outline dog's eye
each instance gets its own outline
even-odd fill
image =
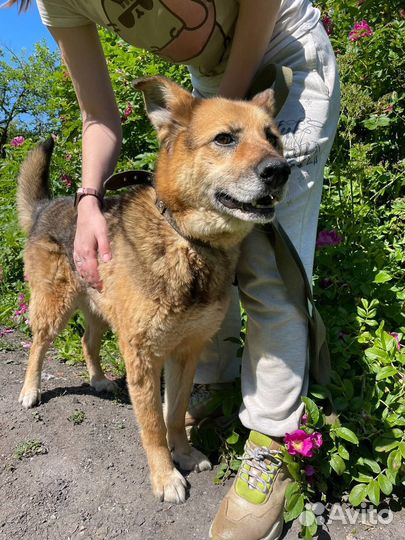
[[[228,133],[221,133],[217,135],[216,136],[214,140],[218,145],[225,146],[230,145],[235,143],[236,141],[235,137],[232,134]]]
[[[267,140],[272,146],[277,147],[279,143],[279,140],[277,136],[272,132],[270,128],[266,128],[265,131],[265,135]]]

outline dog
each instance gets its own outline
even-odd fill
[[[125,362],[128,387],[148,461],[153,492],[161,500],[176,503],[185,502],[187,482],[174,463],[184,470],[206,470],[212,466],[202,453],[190,446],[185,433],[184,421],[196,367],[201,352],[218,329],[226,312],[241,243],[256,224],[265,224],[273,219],[276,205],[282,198],[289,173],[288,163],[283,157],[280,136],[272,117],[273,93],[267,89],[248,101],[219,98],[199,99],[163,76],[137,80],[134,87],[143,92],[146,111],[157,133],[160,144],[154,187],[136,186],[120,196],[106,198],[104,207],[112,248],[112,261],[98,265],[103,287],[101,292],[90,287],[75,270],[72,255],[77,213],[70,197],[50,199],[48,180],[53,143],[47,141],[30,152],[22,166],[18,182],[17,205],[20,225],[29,234],[23,259],[31,290],[30,315],[33,337],[24,384],[19,399],[25,409],[40,402],[41,369],[45,352],[77,308],[84,313],[87,325],[82,344],[91,384],[97,391],[114,390],[114,382],[106,378],[100,366],[99,353],[103,334],[109,326],[117,333],[120,351]],[[165,377],[165,405],[163,413],[160,392],[160,379],[163,366]]]

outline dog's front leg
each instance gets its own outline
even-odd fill
[[[131,399],[141,432],[142,440],[149,464],[153,493],[161,500],[174,503],[180,503],[185,501],[187,483],[183,476],[174,466],[166,439],[166,429],[164,421],[160,393],[160,379],[163,363],[161,359],[152,357],[137,349],[128,341],[120,339],[120,346],[126,365],[128,386]]]
[[[184,347],[179,351],[175,351],[170,359],[165,364],[165,404],[164,408],[166,425],[168,433],[167,437],[169,447],[172,453],[173,460],[178,464],[181,469],[188,470],[194,470],[197,472],[212,469],[211,463],[205,455],[191,446],[187,439],[185,428],[185,415],[189,402],[192,385],[198,361],[203,347],[194,345],[192,346]]]

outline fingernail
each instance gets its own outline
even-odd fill
[[[102,255],[102,258],[103,262],[107,262],[111,260],[111,255],[106,253]]]

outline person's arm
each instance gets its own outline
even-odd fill
[[[82,186],[93,188],[102,193],[102,183],[113,172],[120,151],[122,135],[120,117],[101,45],[95,24],[71,28],[62,28],[48,27],[59,46],[63,60],[69,71],[81,110],[83,125],[82,152]],[[106,221],[100,209],[99,201],[94,196],[86,196],[81,199],[78,205],[78,215],[77,228],[74,246],[74,258],[77,270],[93,287],[101,288],[98,271],[97,252],[102,260],[107,261],[111,259],[111,252]]]
[[[219,90],[219,95],[229,98],[244,98],[248,91],[253,78],[264,56],[272,35],[281,3],[281,0],[244,0],[240,0],[240,8],[228,62]]]

